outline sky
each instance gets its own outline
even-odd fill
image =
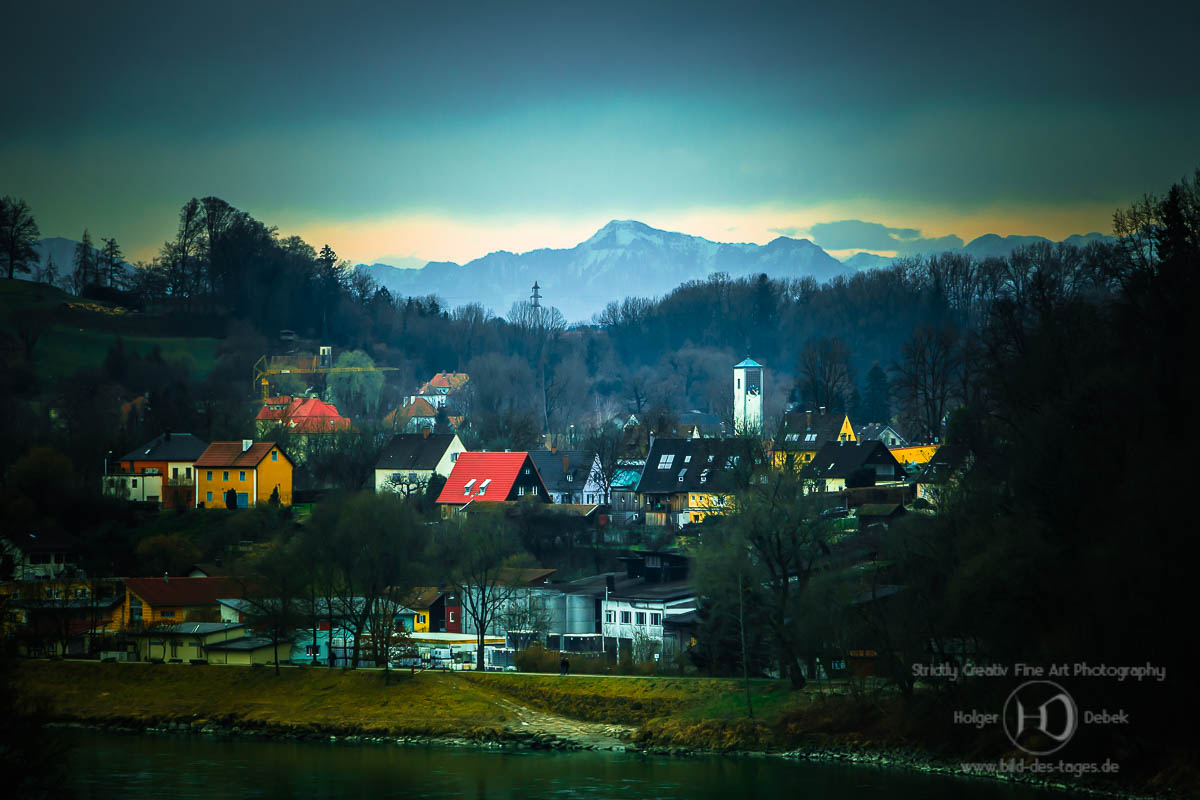
[[[1065,236],[1111,229],[1112,212],[1150,193],[1160,193],[1200,165],[1200,74],[1193,57],[1200,14],[1195,3],[925,3],[397,2],[49,2],[5,9],[7,35],[0,61],[0,193],[27,200],[45,236],[115,236],[130,257],[149,260],[174,232],[179,209],[189,198],[213,195],[318,248],[327,242],[345,259],[416,267],[431,259],[464,262],[492,251],[574,246],[611,219],[630,219],[719,241],[766,242],[780,235],[810,238],[840,258],[861,250],[891,255],[969,240],[984,233]]]

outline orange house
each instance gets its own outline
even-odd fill
[[[195,496],[193,462],[209,445],[190,433],[174,433],[168,431],[122,456],[113,469],[104,476],[103,487],[105,493],[132,500],[158,503],[165,508],[193,505]]]
[[[232,490],[238,508],[252,507],[261,502],[268,502],[276,491],[281,505],[290,505],[292,501],[292,481],[293,463],[275,443],[244,440],[240,442],[213,442],[195,462],[194,471],[196,478],[196,503],[198,507],[223,508],[228,506],[226,498]]]
[[[220,616],[218,598],[240,598],[244,593],[243,586],[231,578],[173,578],[164,575],[160,578],[126,578],[124,603],[117,618],[121,628],[135,630],[161,624],[175,624],[199,617],[210,617],[214,620]]]

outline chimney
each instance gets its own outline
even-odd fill
[[[811,428],[812,422],[812,410],[806,412],[806,427]]]
[[[252,439],[242,439],[242,452],[248,451],[254,442]]]
[[[564,474],[568,472],[569,464],[569,457],[566,455],[562,455],[562,466]]]
[[[429,437],[430,433],[430,428],[428,427],[423,427],[423,438],[427,439]]]
[[[819,406],[819,412],[822,416],[823,415],[825,414],[826,408],[825,406]]]
[[[163,577],[164,583],[169,583],[169,573],[165,572]]]

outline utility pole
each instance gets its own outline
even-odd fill
[[[539,284],[536,281],[532,288],[531,305],[534,308],[541,308],[540,300],[541,298]]]

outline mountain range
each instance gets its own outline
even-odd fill
[[[635,220],[613,220],[588,239],[569,249],[540,249],[520,254],[498,251],[461,265],[450,262],[431,262],[419,269],[402,269],[383,264],[358,265],[395,295],[437,294],[453,306],[477,301],[499,314],[506,314],[513,302],[528,299],[535,280],[540,286],[544,304],[558,307],[568,320],[587,320],[609,302],[631,296],[659,296],[687,281],[702,279],[717,271],[736,277],[765,273],[775,278],[797,278],[811,276],[821,281],[854,272],[807,239],[780,237],[764,245],[741,243],[718,243],[699,237],[656,229]]]
[[[1006,257],[1018,248],[1040,242],[1055,243],[1046,237],[1035,236],[985,234],[980,236],[958,249],[945,252],[960,252],[981,259],[992,257]],[[845,259],[844,264],[857,270],[886,267],[896,259],[867,252],[859,252]],[[1096,232],[1083,235],[1075,234],[1066,238],[1063,243],[1082,248],[1094,242],[1114,242],[1115,238]]]

